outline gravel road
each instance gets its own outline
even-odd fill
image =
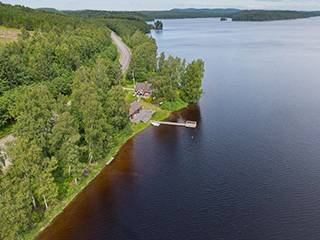
[[[0,141],[0,147],[3,147],[5,143],[5,142],[10,141],[14,139],[16,139],[11,135],[10,135],[5,138],[1,140]]]
[[[121,66],[122,64],[122,73],[124,73],[128,67],[130,62],[131,54],[131,52],[129,48],[122,42],[121,38],[117,36],[114,32],[111,32],[111,37],[114,42],[115,43],[120,54],[120,61],[119,59]]]

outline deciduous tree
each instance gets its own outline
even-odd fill
[[[188,103],[193,103],[197,102],[200,98],[201,96],[202,90],[200,89],[202,85],[202,79],[204,75],[204,62],[200,59],[193,61],[187,65],[185,74],[182,78],[181,85],[181,91],[182,89],[181,96],[182,100]]]

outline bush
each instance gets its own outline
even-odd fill
[[[161,108],[164,110],[172,111],[176,111],[181,109],[187,106],[188,104],[184,102],[180,99],[179,99],[176,101],[170,102],[166,101],[162,104]]]
[[[165,110],[171,111],[171,103],[167,101],[165,101],[161,106],[162,109]]]
[[[142,100],[148,103],[150,103],[152,101],[152,97],[151,96],[148,98],[141,98]]]
[[[132,135],[133,131],[131,127],[131,124],[127,124],[126,126],[121,132],[124,136],[128,136]]]

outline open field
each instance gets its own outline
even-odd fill
[[[19,29],[15,29],[11,28],[0,27],[0,42],[2,43],[6,43],[10,42],[15,41],[18,39],[18,35],[20,32],[20,30]]]

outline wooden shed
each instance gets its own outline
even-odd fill
[[[142,107],[142,105],[138,102],[135,100],[131,102],[130,105],[129,116],[132,120],[133,118],[133,117],[141,111]]]

